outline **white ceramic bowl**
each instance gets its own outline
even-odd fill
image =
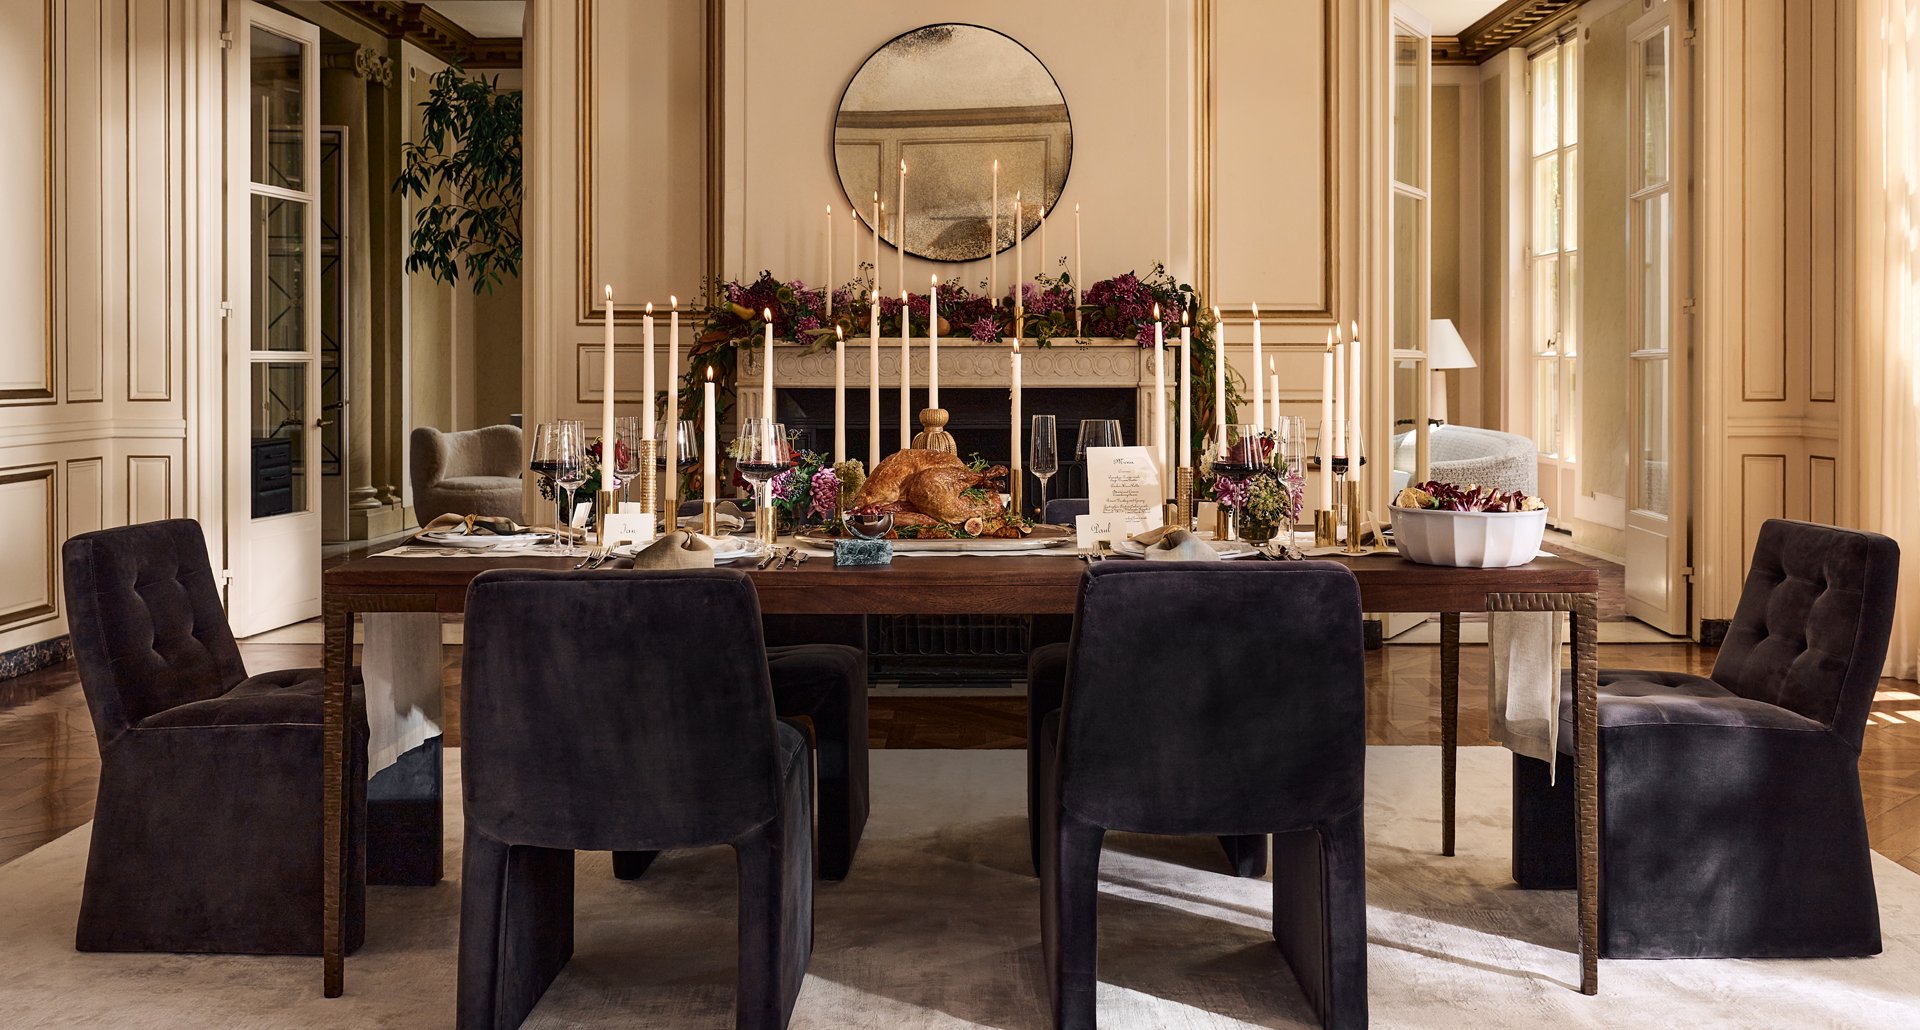
[[[1546,509],[1517,512],[1466,512],[1393,506],[1393,535],[1400,554],[1409,560],[1430,565],[1479,568],[1500,568],[1525,564],[1537,555],[1546,525]]]

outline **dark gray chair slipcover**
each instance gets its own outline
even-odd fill
[[[1246,838],[1273,835],[1274,938],[1312,1006],[1329,1027],[1361,1027],[1367,1023],[1364,841],[1363,836],[1364,686],[1359,589],[1350,571],[1334,563],[1108,563],[1090,568],[1082,580],[1062,706],[1046,714],[1028,746],[1038,769],[1036,813],[1042,898],[1043,948],[1055,1027],[1095,1026],[1098,870],[1102,839],[1107,830]]]
[[[322,671],[301,668],[248,676],[222,607],[201,528],[192,520],[166,520],[71,537],[62,550],[71,639],[98,741],[102,767],[75,944],[80,950],[318,954],[322,943]],[[357,695],[349,706],[349,856],[356,867],[365,861],[366,724]],[[364,877],[352,875],[343,908],[347,949],[363,941]]]
[[[785,1027],[806,971],[812,944],[811,765],[805,738],[775,716],[754,589],[743,573],[725,570],[573,573],[501,570],[477,576],[468,593],[461,721],[466,824],[457,1017],[461,1028],[518,1027],[572,955],[574,850],[645,852],[728,844],[738,855],[739,973],[735,1017],[740,1027]]]
[[[1088,514],[1090,507],[1090,499],[1083,497],[1077,498],[1052,498],[1046,502],[1043,513],[1043,521],[1047,524],[1074,525],[1077,516]]]
[[[1899,560],[1898,545],[1880,534],[1771,519],[1762,526],[1742,597],[1710,677],[1615,668],[1600,672],[1599,725],[1601,796],[1600,914],[1602,955],[1613,958],[1838,957],[1880,953],[1881,937],[1857,767],[1864,729],[1888,645]],[[1556,783],[1549,786],[1546,763],[1515,755],[1514,877],[1524,887],[1568,887],[1574,882],[1571,685],[1565,684]]]

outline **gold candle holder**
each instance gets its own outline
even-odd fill
[[[1195,516],[1195,469],[1189,466],[1183,466],[1176,469],[1174,503],[1177,514],[1177,523],[1180,528],[1186,529],[1192,527]]]
[[[1338,543],[1337,520],[1337,512],[1333,509],[1318,509],[1313,512],[1313,526],[1315,546],[1319,548],[1332,547]]]
[[[1350,480],[1345,485],[1346,519],[1346,540],[1345,553],[1351,555],[1365,554],[1368,550],[1361,542],[1361,522],[1360,485],[1357,480]]]
[[[945,431],[951,415],[943,408],[927,408],[920,411],[919,419],[923,429],[912,438],[911,448],[957,454],[957,445],[953,437]]]
[[[1231,509],[1223,503],[1217,507],[1214,537],[1215,541],[1227,541],[1235,538]]]
[[[618,513],[619,495],[616,490],[601,489],[597,492],[595,506],[596,541],[598,546],[603,550],[611,546],[608,530],[608,515]]]
[[[642,512],[656,514],[656,525],[665,525],[657,519],[660,512],[662,471],[659,460],[662,453],[661,443],[657,440],[648,439],[637,442],[635,449],[639,472],[625,484],[632,501],[638,504]]]
[[[702,534],[708,537],[717,537],[716,509],[714,500],[709,498],[702,501]]]
[[[1010,511],[1017,515],[1024,515],[1023,484],[1024,471],[1017,466],[1009,470]]]

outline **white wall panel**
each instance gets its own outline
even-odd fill
[[[65,461],[65,536],[72,536],[94,531],[106,527],[106,485],[104,460],[97,456]]]
[[[0,402],[43,402],[52,398],[53,376],[49,294],[51,286],[47,256],[49,243],[47,66],[51,0],[0,0],[0,23],[8,27],[0,36],[0,123],[9,127],[7,143],[0,151],[0,224],[0,306],[7,313],[8,331],[0,336]]]
[[[135,454],[127,457],[127,524],[134,524],[170,518],[174,509],[173,459],[168,455]]]
[[[0,549],[0,629],[43,620],[55,614],[55,578],[53,567],[58,542],[55,506],[55,468],[51,466],[0,468],[0,524],[8,527],[9,545]]]

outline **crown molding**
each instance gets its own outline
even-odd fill
[[[468,69],[491,68],[517,68],[522,66],[522,39],[517,37],[478,37],[423,3],[394,0],[364,0],[352,3],[329,0],[326,7],[390,38],[404,40],[449,63],[457,63]]]
[[[1555,28],[1575,11],[1586,0],[1509,0],[1468,27],[1457,36],[1436,36],[1431,39],[1432,60],[1435,65],[1478,65],[1508,48],[1525,44]]]

